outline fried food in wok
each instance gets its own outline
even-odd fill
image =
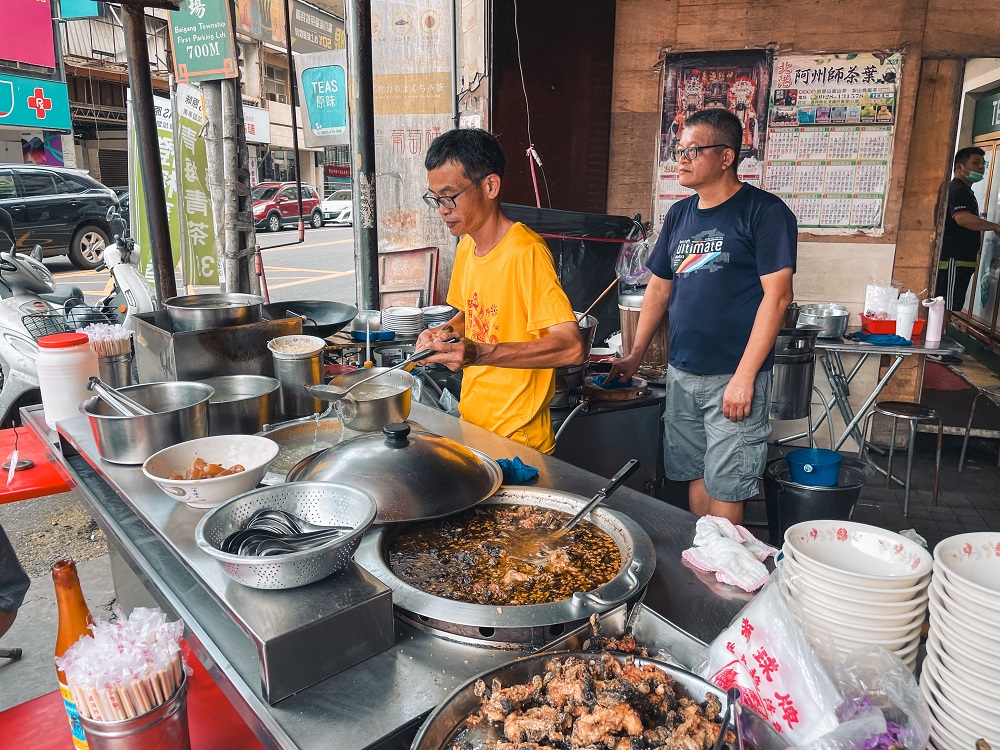
[[[654,665],[637,666],[630,656],[622,663],[608,652],[598,658],[554,657],[547,662],[544,676],[536,675],[530,683],[505,687],[496,679],[488,686],[481,679],[474,688],[483,705],[466,720],[470,731],[485,726],[496,730],[501,739],[484,744],[459,734],[450,745],[450,750],[467,750],[472,746],[486,750],[540,750],[547,747],[571,750],[710,750],[721,730],[722,704],[711,692],[700,704],[678,693],[670,676]],[[735,734],[727,728],[725,741],[736,742]]]

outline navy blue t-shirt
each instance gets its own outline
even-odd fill
[[[720,205],[709,209],[699,209],[697,194],[676,203],[668,211],[660,235],[647,263],[649,270],[659,277],[673,280],[669,308],[670,340],[669,366],[698,375],[719,375],[735,373],[747,345],[763,293],[760,277],[790,267],[795,268],[797,247],[797,226],[795,216],[778,197],[744,183],[736,194]],[[774,356],[769,354],[760,371],[771,370]]]

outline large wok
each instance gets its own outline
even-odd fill
[[[262,315],[265,320],[274,320],[297,317],[302,318],[303,334],[319,336],[325,338],[339,331],[357,316],[358,310],[354,307],[346,304],[319,300],[303,300],[297,301],[273,303],[262,306]]]

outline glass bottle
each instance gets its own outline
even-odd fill
[[[90,635],[89,626],[94,623],[85,601],[75,563],[71,558],[57,561],[52,567],[52,576],[55,590],[58,613],[58,627],[55,648],[55,657],[61,656],[84,635]],[[78,750],[87,750],[88,744],[79,717],[75,702],[66,682],[65,674],[57,668],[57,674],[61,693],[70,724],[74,746]]]

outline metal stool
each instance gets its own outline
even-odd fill
[[[892,429],[888,452],[888,463],[885,471],[869,460],[876,469],[887,476],[887,487],[891,487],[893,479],[892,470],[898,418],[908,420],[910,434],[907,449],[907,460],[904,487],[904,516],[908,516],[908,504],[913,456],[915,449],[915,441],[918,423],[925,421],[936,421],[938,425],[933,494],[933,504],[937,506],[943,434],[943,421],[936,411],[919,403],[896,401],[884,401],[876,404],[866,417],[862,434],[867,436],[872,418],[879,414],[892,418]],[[859,451],[859,457],[867,457],[867,441]]]
[[[1000,406],[1000,386],[990,386],[979,390],[973,401],[962,446],[958,468],[959,473],[963,470],[967,447],[971,431],[977,404],[981,396],[985,396],[998,406]],[[1000,466],[1000,455],[998,455],[998,466]]]

